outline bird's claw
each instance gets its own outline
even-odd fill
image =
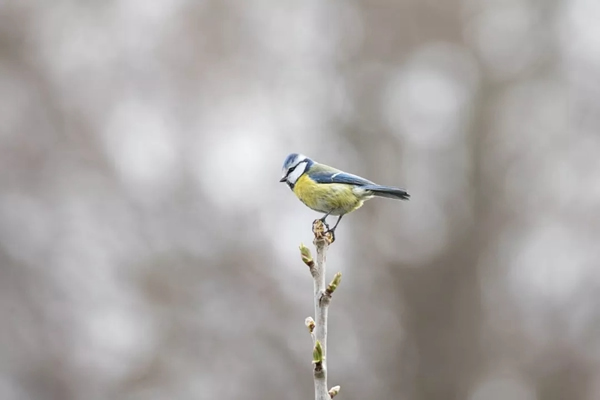
[[[312,229],[315,236],[315,240],[326,240],[330,244],[334,242],[335,238],[334,231],[330,230],[329,225],[321,219],[316,219],[313,223]]]
[[[331,244],[335,241],[335,237],[334,230],[330,230],[328,229],[325,233],[325,237],[327,241]]]
[[[329,231],[329,227],[327,223],[320,219],[318,219],[313,221],[312,229],[314,234],[315,234],[315,237],[321,238],[325,233],[325,232]]]

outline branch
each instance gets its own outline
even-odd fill
[[[326,253],[329,246],[333,241],[333,237],[330,232],[325,232],[325,226],[319,219],[313,223],[313,232],[315,236],[314,243],[317,253],[317,261],[313,260],[310,250],[301,243],[300,250],[302,260],[309,268],[314,281],[314,309],[316,321],[309,317],[304,321],[313,339],[313,368],[315,395],[315,400],[330,400],[339,393],[341,387],[337,386],[327,390],[327,360],[326,362],[328,308],[333,294],[340,283],[341,273],[337,272],[330,284],[326,286]]]

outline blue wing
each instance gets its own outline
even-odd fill
[[[329,184],[333,183],[342,184],[356,185],[358,186],[373,185],[374,183],[361,177],[351,174],[339,171],[316,171],[312,173],[309,173],[309,177],[316,182],[322,184]]]
[[[321,184],[345,184],[359,186],[371,195],[391,198],[396,199],[407,200],[411,197],[404,189],[378,185],[373,182],[358,176],[351,174],[320,164],[313,164],[307,175],[314,181]]]

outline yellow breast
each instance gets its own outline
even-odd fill
[[[305,205],[314,210],[325,213],[329,213],[332,215],[339,215],[348,213],[361,207],[365,198],[360,198],[355,194],[351,185],[343,184],[321,184],[314,182],[306,173],[297,180],[293,190],[296,195]]]

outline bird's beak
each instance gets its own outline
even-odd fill
[[[280,180],[279,182],[285,182],[286,181],[286,177],[288,176],[284,175]]]

